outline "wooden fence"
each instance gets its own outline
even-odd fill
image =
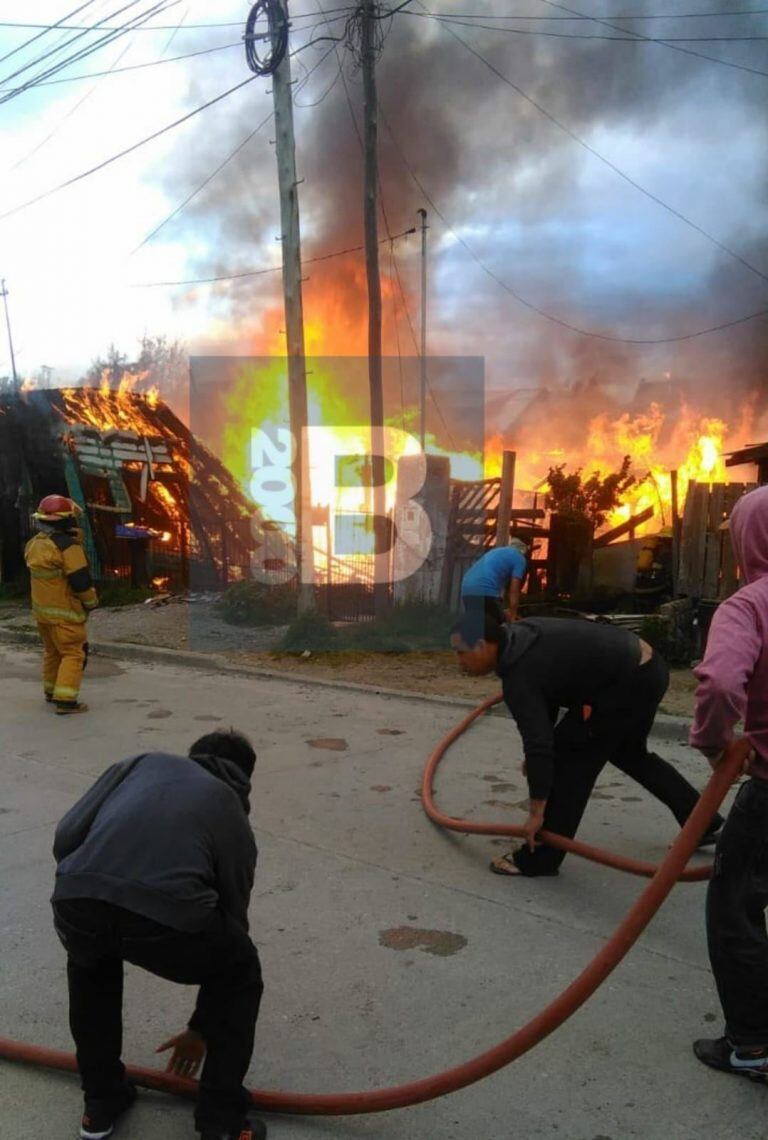
[[[723,522],[727,520],[735,504],[742,495],[755,488],[755,484],[730,483],[726,484],[703,484],[691,483],[688,489],[682,521],[677,589],[677,594],[701,600],[718,601],[730,596],[739,586],[736,564],[728,530],[721,530]]]

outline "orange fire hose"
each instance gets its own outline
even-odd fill
[[[250,1093],[253,1104],[268,1112],[316,1115],[341,1115],[364,1114],[400,1108],[431,1100],[467,1086],[508,1065],[552,1033],[586,1001],[625,956],[680,878],[703,878],[710,872],[686,872],[686,863],[750,751],[749,740],[740,740],[730,747],[724,763],[714,772],[698,803],[663,862],[656,868],[550,835],[546,841],[592,860],[653,877],[604,947],[573,982],[534,1018],[499,1044],[472,1059],[436,1075],[401,1086],[359,1093],[321,1094],[290,1093],[255,1090]],[[451,743],[500,698],[486,700],[447,735],[430,757],[424,775],[424,806],[430,818],[439,825],[464,832],[488,834],[520,834],[521,829],[509,825],[475,824],[445,816],[435,808],[432,799],[432,778],[439,763]],[[0,1037],[0,1058],[65,1071],[76,1071],[75,1056],[60,1050],[38,1047]],[[152,1069],[128,1067],[129,1078],[144,1087],[193,1098],[198,1083]]]

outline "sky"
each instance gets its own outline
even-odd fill
[[[679,337],[768,308],[768,205],[766,102],[768,95],[768,5],[713,0],[456,0],[412,0],[409,9],[386,21],[379,67],[381,191],[391,233],[414,227],[420,206],[429,212],[429,352],[485,357],[489,389],[516,394],[536,387],[677,377],[697,380],[719,394],[766,386],[767,318],[690,340],[648,346],[621,342]],[[118,162],[34,203],[40,195],[108,158],[249,77],[240,40],[248,6],[226,0],[168,0],[149,30],[133,30],[54,76],[61,82],[18,92],[1,104],[0,273],[6,280],[19,373],[26,376],[49,365],[55,383],[76,379],[113,342],[130,357],[143,334],[182,340],[191,354],[246,353],[274,343],[280,328],[280,274],[191,286],[153,285],[278,265],[279,205],[270,122],[149,242],[146,237],[198,188],[271,111],[270,80],[260,78]],[[292,5],[297,151],[305,258],[325,255],[362,242],[362,164],[352,117],[361,118],[361,79],[344,45],[314,38],[343,33],[345,16],[322,23],[317,0],[298,0]],[[358,253],[307,267],[306,311],[326,352],[359,352],[365,340],[364,266]],[[382,247],[386,350],[409,353],[419,332],[419,240],[414,235],[394,243],[402,293],[388,247]],[[40,65],[10,74],[78,33],[53,29],[25,47],[35,28],[0,27],[0,86],[7,91],[35,74]],[[77,6],[74,0],[3,0],[2,21],[53,24]],[[114,24],[149,11],[151,0],[109,19],[127,0],[90,0],[78,20]],[[145,64],[149,66],[88,79],[77,75]],[[10,370],[5,339],[0,335],[0,375]],[[509,289],[555,319],[548,319],[514,298]],[[621,29],[668,42],[635,40]],[[68,52],[95,39],[89,31]]]

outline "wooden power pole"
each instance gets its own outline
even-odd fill
[[[360,12],[361,28],[360,57],[364,98],[364,233],[369,313],[368,344],[368,360],[370,403],[375,559],[374,612],[377,617],[385,613],[389,605],[389,538],[386,513],[385,470],[383,435],[384,413],[382,371],[382,310],[379,256],[377,202],[378,171],[377,148],[378,113],[375,68],[377,45],[378,0],[361,0]]]
[[[0,283],[0,295],[3,299],[4,304],[8,343],[11,365],[12,381],[14,390],[18,389],[19,383],[16,368],[15,357],[11,329],[10,319],[7,299],[8,295],[8,291],[6,287],[5,278]]]
[[[282,267],[289,390],[290,424],[295,446],[292,468],[295,482],[295,538],[299,592],[298,609],[300,614],[314,608],[312,528],[308,457],[305,453],[304,430],[307,424],[307,391],[303,309],[299,203],[296,170],[290,59],[288,50],[272,74],[272,86],[275,121],[275,140],[279,187],[281,219]],[[288,17],[287,0],[279,0],[287,23]],[[277,42],[278,31],[273,28],[273,46]]]
[[[420,443],[423,453],[426,449],[426,412],[427,378],[426,334],[427,322],[427,211],[422,208],[417,211],[421,218],[421,334],[420,359]]]

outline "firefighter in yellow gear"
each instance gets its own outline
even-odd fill
[[[46,701],[55,703],[58,716],[87,711],[87,706],[78,699],[87,653],[87,614],[99,604],[82,542],[82,534],[77,525],[77,517],[81,512],[77,504],[69,498],[57,494],[44,497],[34,515],[38,531],[25,547],[25,560],[31,576],[32,609],[43,644],[43,682]]]

